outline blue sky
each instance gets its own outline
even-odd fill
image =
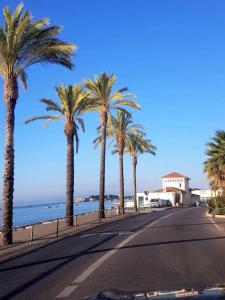
[[[142,110],[133,114],[134,122],[143,124],[149,137],[158,148],[157,156],[144,155],[138,159],[138,190],[159,188],[161,184],[160,177],[172,171],[178,171],[190,177],[192,187],[207,188],[207,183],[203,170],[205,144],[213,134],[215,130],[224,128],[225,70],[225,2],[221,0],[212,1],[202,0],[170,0],[131,0],[97,0],[93,1],[75,0],[62,1],[58,0],[25,0],[25,7],[30,10],[35,18],[49,17],[51,24],[63,25],[62,39],[77,44],[79,49],[74,60],[76,66],[72,72],[58,66],[34,66],[29,69],[28,89],[25,93],[20,87],[20,96],[16,110],[15,146],[16,150],[15,173],[15,202],[64,200],[65,188],[65,166],[66,146],[62,123],[56,123],[44,128],[39,122],[24,126],[24,120],[30,116],[44,112],[44,107],[38,100],[43,97],[55,98],[54,86],[63,83],[67,84],[78,82],[86,77],[91,77],[104,71],[115,74],[118,79],[117,88],[128,86],[130,91],[136,94]],[[98,113],[85,114],[86,133],[80,135],[80,149],[75,161],[75,195],[98,193],[99,181],[99,150],[94,150],[92,142],[96,135],[96,128],[99,123]],[[118,156],[112,156],[109,149],[107,153],[106,193],[118,193]],[[0,178],[2,187],[5,108],[2,100],[0,106],[0,158]],[[129,157],[125,157],[125,189],[127,193],[132,193],[132,171]],[[14,0],[1,0],[0,11],[7,5],[13,8],[18,2]],[[3,83],[1,79],[0,86],[1,95],[3,95]],[[2,25],[3,19],[1,14],[0,21]]]

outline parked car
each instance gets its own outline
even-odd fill
[[[161,205],[161,201],[160,200],[162,199],[151,199],[150,202],[150,207],[160,207]]]
[[[172,202],[170,200],[166,200],[166,206],[168,207],[172,207]]]

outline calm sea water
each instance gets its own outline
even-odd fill
[[[14,207],[13,214],[13,225],[14,227],[26,225],[40,222],[59,218],[65,216],[65,204],[64,203],[60,204],[44,204],[34,205],[30,207],[26,206]],[[86,202],[78,203],[74,208],[74,214],[80,214],[98,210],[99,201],[95,201],[93,202]],[[114,206],[112,201],[105,201],[105,208],[110,208]],[[0,228],[2,224],[2,211],[0,208]]]

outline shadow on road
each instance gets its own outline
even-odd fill
[[[59,265],[58,263],[57,266],[51,267],[46,271],[43,272],[36,277],[32,279],[11,291],[8,294],[4,295],[2,299],[6,300],[11,299],[50,275],[66,265],[85,255],[90,255],[95,253],[99,253],[108,251],[108,249],[99,250],[93,250],[116,237],[112,235],[108,237],[78,253],[73,255],[63,256],[51,259],[41,260],[25,264],[24,263],[18,266],[9,267],[1,268],[0,273],[4,274],[5,271],[16,270],[23,268],[33,267],[31,266],[38,265],[48,263],[56,261],[59,261]],[[74,236],[68,236],[60,240],[57,240],[52,243],[38,248],[1,262],[0,265],[4,264],[10,261],[10,262],[19,258],[25,257],[27,255],[40,251],[44,248],[51,247],[56,243],[60,243],[65,241],[67,239],[72,238],[76,238],[81,234],[78,234]],[[140,226],[136,227],[134,231],[137,231],[159,218],[165,214],[164,210],[163,212],[156,215],[154,219],[149,220],[141,224]],[[126,218],[126,220],[117,220],[116,227],[121,225],[121,223],[132,220],[136,218],[141,215],[133,216]],[[97,229],[103,229],[107,226],[108,227],[114,224],[105,224],[99,225]],[[86,230],[86,232],[90,232],[94,230],[94,228],[92,229]],[[5,279],[4,283],[6,283],[7,282]],[[130,226],[134,224],[128,224]],[[26,272],[26,269],[23,270]],[[84,232],[81,233],[84,234]]]

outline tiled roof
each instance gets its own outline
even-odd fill
[[[162,178],[181,178],[190,179],[190,178],[181,174],[176,172],[173,172],[171,173],[161,177]]]
[[[157,193],[164,192],[176,192],[181,191],[179,192],[185,193],[185,191],[181,189],[173,187],[164,187],[166,188],[162,188],[153,192],[159,192]]]

